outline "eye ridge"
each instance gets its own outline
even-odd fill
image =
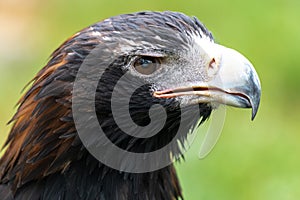
[[[158,69],[160,64],[161,64],[160,58],[156,57],[146,56],[142,56],[138,58],[137,58],[134,63],[133,66],[136,71],[141,74],[145,75],[149,75],[153,73]]]

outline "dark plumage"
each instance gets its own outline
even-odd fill
[[[95,107],[99,123],[108,138],[119,147],[131,152],[142,153],[152,152],[167,145],[177,133],[181,119],[185,119],[186,125],[178,139],[182,144],[190,130],[195,127],[199,119],[205,121],[211,113],[212,109],[217,107],[216,103],[222,103],[240,107],[252,107],[255,115],[258,106],[260,93],[257,81],[247,85],[247,93],[240,87],[236,93],[227,92],[226,95],[233,95],[235,100],[220,100],[214,101],[210,99],[197,100],[203,91],[210,88],[197,87],[189,83],[209,82],[210,76],[205,67],[209,62],[210,69],[214,67],[212,61],[218,63],[217,58],[209,58],[208,62],[200,56],[203,52],[195,46],[195,38],[213,43],[212,34],[195,18],[191,18],[179,13],[171,12],[141,12],[131,14],[116,16],[93,25],[75,34],[65,42],[53,53],[49,62],[35,77],[30,88],[19,101],[19,109],[12,119],[13,126],[5,144],[7,148],[0,162],[0,199],[4,200],[15,199],[74,199],[129,200],[178,199],[183,198],[175,170],[172,164],[156,171],[144,173],[130,173],[118,171],[103,164],[93,157],[82,143],[75,127],[72,112],[72,98],[74,81],[82,63],[98,45],[108,47],[100,49],[97,64],[105,70],[98,84],[95,97]],[[128,82],[115,91],[120,95],[119,103],[129,87],[134,87],[136,83],[143,83],[142,87],[138,88],[132,96],[129,107],[132,120],[139,126],[145,126],[150,123],[149,108],[155,104],[161,104],[165,109],[168,117],[164,127],[154,136],[147,138],[137,138],[124,133],[118,126],[112,117],[111,98],[114,87],[117,82],[127,71],[129,75]],[[195,95],[181,95],[175,88],[182,88],[185,83],[200,93]],[[160,59],[162,67],[150,71],[150,75],[145,75],[149,62],[156,64],[156,59]],[[177,143],[169,149],[175,158],[179,158],[183,154]],[[111,63],[106,60],[104,53],[114,51],[119,56]],[[89,110],[83,106],[82,115],[90,116]],[[85,95],[79,96],[83,103],[87,100]],[[200,111],[195,111],[193,105],[198,105]],[[100,142],[96,139],[92,138],[94,143]],[[172,92],[165,92],[171,88]]]

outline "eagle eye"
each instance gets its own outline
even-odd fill
[[[141,74],[145,75],[149,75],[155,72],[159,67],[161,63],[161,62],[160,58],[157,57],[143,56],[136,59],[133,65],[134,69]]]

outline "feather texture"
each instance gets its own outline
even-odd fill
[[[210,33],[197,19],[188,17],[180,13],[166,12],[142,12],[138,13],[117,16],[95,24],[77,33],[61,45],[52,55],[48,63],[35,77],[30,88],[20,100],[18,110],[11,120],[13,126],[5,144],[6,150],[0,161],[0,199],[4,200],[21,199],[76,199],[129,200],[178,199],[182,198],[181,191],[174,167],[171,165],[153,172],[137,174],[121,172],[110,168],[96,160],[83,146],[77,134],[72,115],[72,96],[73,84],[80,66],[89,53],[98,45],[105,42],[104,37],[114,37],[113,34],[117,31],[138,31],[142,29],[155,29],[155,27],[163,27],[175,33],[180,33],[184,35],[183,41],[188,41],[187,37],[193,34],[204,35],[212,38]],[[150,106],[156,103],[160,103],[169,109],[169,121],[162,131],[156,136],[147,140],[137,139],[119,134],[120,130],[115,126],[115,122],[111,120],[106,100],[115,77],[121,76],[123,72],[120,66],[124,66],[128,58],[121,54],[106,73],[107,78],[97,86],[96,101],[97,114],[102,117],[98,119],[108,134],[109,138],[122,148],[137,152],[149,152],[162,147],[172,139],[173,133],[178,127],[180,113],[176,107],[176,102],[169,100],[159,101],[154,99],[149,91],[150,86],[144,87],[137,95],[139,101],[132,105],[133,119],[136,119],[136,123],[147,124],[147,114]],[[208,105],[199,105],[203,120],[210,116],[211,109]],[[192,119],[186,132],[196,124],[198,119]],[[182,141],[187,137],[183,134]]]

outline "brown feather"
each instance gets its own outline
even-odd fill
[[[163,13],[153,12],[142,12],[129,15],[118,16],[107,21],[100,22],[77,33],[71,37],[56,50],[55,50],[46,66],[40,70],[33,80],[29,89],[21,98],[19,102],[19,107],[16,113],[10,121],[13,125],[5,145],[6,149],[0,161],[0,188],[9,191],[0,193],[8,197],[4,197],[10,200],[12,195],[22,198],[39,199],[51,199],[55,197],[65,199],[83,198],[88,199],[95,199],[104,196],[109,200],[114,199],[177,199],[182,198],[181,190],[175,170],[173,165],[150,173],[138,174],[119,172],[104,165],[91,156],[83,146],[77,134],[72,115],[71,107],[73,83],[79,66],[87,55],[100,43],[104,42],[100,33],[109,35],[113,30],[121,30],[130,28],[134,31],[149,26],[158,25],[176,31],[184,32],[187,28],[191,32],[196,30],[199,26],[195,20],[178,13],[167,12]]]

